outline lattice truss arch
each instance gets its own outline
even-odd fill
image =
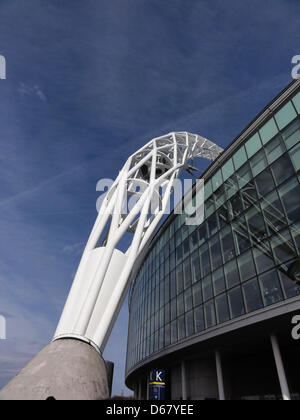
[[[102,203],[99,213],[84,252],[69,296],[57,330],[54,339],[70,336],[79,338],[88,341],[98,349],[103,350],[129,286],[128,282],[134,264],[138,256],[151,240],[156,229],[163,216],[168,205],[174,184],[182,169],[192,170],[188,163],[197,157],[214,161],[223,150],[212,142],[198,135],[185,132],[174,132],[152,140],[134,154],[130,156]],[[132,241],[123,260],[116,248],[119,242],[126,232],[133,232]],[[134,203],[128,211],[124,210],[129,200],[133,195]],[[95,261],[91,262],[91,254],[98,249],[99,254]],[[99,239],[105,235],[105,239],[99,247]]]

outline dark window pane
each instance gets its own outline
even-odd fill
[[[184,258],[188,256],[189,252],[189,238],[187,238],[183,243],[183,252]]]
[[[204,245],[204,246],[200,248],[200,262],[202,273],[203,276],[207,275],[211,270],[210,262],[209,249],[207,244]]]
[[[213,280],[214,294],[217,295],[221,293],[225,290],[225,281],[224,277],[223,268],[220,268],[220,269],[214,272],[212,276]]]
[[[176,288],[176,284],[175,271],[173,271],[172,273],[171,271],[170,278],[170,289],[171,299],[175,297],[177,292]]]
[[[288,155],[289,154],[285,154],[272,165],[271,167],[275,180],[276,184],[279,185],[286,180],[295,173],[294,170],[291,160]]]
[[[298,119],[284,130],[282,133],[282,135],[285,141],[287,148],[290,148],[296,144],[300,141],[300,120]]]
[[[178,267],[177,265],[176,272],[177,290],[177,294],[181,293],[183,290],[183,272],[182,265],[181,263]]]
[[[210,246],[212,262],[212,268],[213,270],[216,269],[222,265],[222,255],[220,243],[218,235],[216,235],[210,242]]]
[[[242,253],[251,247],[251,243],[249,238],[247,225],[245,221],[244,217],[240,217],[238,224],[236,221],[233,225],[233,229],[235,241],[237,248],[238,255]]]
[[[300,188],[299,184],[296,178],[293,178],[279,188],[279,196],[280,196],[285,209],[285,211],[290,222],[297,222],[300,218],[299,206]]]
[[[180,263],[182,260],[183,256],[182,245],[178,245],[180,246],[177,246],[176,251],[176,264]]]
[[[269,169],[268,169],[263,172],[257,177],[256,177],[255,181],[257,188],[259,196],[259,197],[263,197],[274,189],[275,189],[275,186],[271,172]]]
[[[186,259],[183,265],[184,267],[184,288],[186,288],[190,286],[192,282],[191,274],[190,259],[189,257],[187,260]]]
[[[296,283],[294,279],[289,276],[288,273],[284,273],[278,270],[279,278],[280,278],[285,298],[291,298],[300,295],[300,285]]]
[[[241,277],[241,281],[244,282],[251,278],[255,276],[256,274],[253,257],[252,254],[251,250],[241,255],[238,259],[238,264],[240,272]]]
[[[209,328],[217,324],[216,323],[215,309],[213,301],[210,302],[206,303],[204,307],[205,318],[206,328]]]
[[[217,218],[216,214],[212,214],[214,215],[210,216],[207,222],[208,225],[209,235],[212,236],[218,231],[218,227]]]
[[[235,318],[245,314],[243,299],[240,287],[237,288],[232,290],[228,292],[230,310],[231,314],[231,318]]]
[[[260,273],[267,271],[272,268],[274,267],[274,261],[273,256],[271,252],[271,250],[268,244],[263,244],[265,245],[259,248],[254,248],[253,252],[254,256],[255,264],[256,264],[257,272]]]
[[[228,205],[229,212],[231,219],[236,217],[240,215],[243,211],[244,210],[243,205],[243,203],[241,197],[239,193],[238,193],[233,197],[232,197],[230,201],[227,203]]]
[[[239,188],[236,175],[234,175],[226,181],[224,185],[225,191],[228,199],[229,199],[234,195],[235,195]]]
[[[193,311],[188,312],[185,317],[186,327],[186,333],[187,337],[191,336],[195,333],[194,326],[194,320]]]
[[[178,319],[178,340],[180,340],[184,339],[186,335],[185,332],[185,317],[183,316]]]
[[[252,208],[251,210],[246,213],[246,219],[248,222],[249,230],[252,235],[253,240],[254,242],[258,241],[262,241],[264,239],[268,236],[267,233],[263,217],[262,216],[260,211],[256,208]]]
[[[247,209],[251,207],[255,204],[257,203],[258,198],[255,186],[253,181],[252,181],[244,187],[241,191],[241,196],[243,200],[244,208]]]
[[[235,251],[233,238],[231,230],[230,227],[223,229],[220,234],[223,252],[223,256],[224,262],[226,262],[232,259],[235,255]]]
[[[231,288],[239,283],[240,281],[236,260],[235,259],[233,260],[227,264],[226,264],[224,268],[226,281],[227,287],[228,289]]]
[[[243,285],[243,289],[244,293],[246,308],[247,313],[255,311],[262,308],[263,306],[261,294],[260,289],[258,285],[257,279],[253,279]]]
[[[261,173],[261,172],[267,168],[268,164],[265,154],[264,150],[262,150],[256,154],[250,161],[250,163],[254,177]]]
[[[282,300],[283,300],[282,292],[281,289],[278,278],[277,273],[275,270],[273,270],[269,272],[260,276],[259,279],[261,285],[264,303],[265,307],[276,303]]]
[[[286,219],[283,208],[279,199],[278,195],[276,191],[274,191],[261,200],[261,205],[266,222],[271,232],[276,232],[282,229],[286,224]]]
[[[184,293],[184,297],[185,311],[187,312],[191,309],[192,309],[193,304],[192,297],[192,293],[191,289],[187,289]]]
[[[202,291],[201,282],[199,282],[195,284],[192,289],[193,298],[193,302],[194,306],[197,306],[202,303]]]
[[[205,329],[204,320],[203,307],[201,306],[199,307],[197,307],[194,312],[195,320],[195,332],[197,333],[201,332]]]
[[[176,320],[171,323],[171,343],[173,343],[177,341],[178,340],[177,335],[177,322]]]
[[[177,297],[177,316],[181,316],[184,312],[184,298],[183,294],[182,294]]]
[[[206,224],[207,223],[203,223],[199,228],[198,232],[199,238],[199,246],[200,246],[206,242],[208,237],[207,233]]]
[[[277,135],[272,141],[267,144],[265,148],[267,157],[269,162],[269,164],[271,164],[281,156],[285,153],[286,149],[282,138],[281,135]]]
[[[200,260],[198,251],[195,251],[192,255],[191,259],[192,279],[192,283],[198,282],[199,281],[201,276],[200,273]]]
[[[215,192],[214,197],[215,195],[215,199],[216,209],[217,209],[225,202],[226,198],[225,194],[225,190],[223,186],[221,186],[221,188],[217,189],[219,190]]]
[[[212,287],[211,274],[203,279],[202,284],[203,300],[206,301],[213,297],[213,291]]]
[[[216,303],[217,321],[218,323],[222,323],[227,321],[230,319],[228,303],[226,294],[223,295],[216,298]]]
[[[177,303],[176,298],[171,301],[171,320],[174,320],[177,316]]]
[[[250,167],[250,166],[247,162],[237,173],[237,177],[240,189],[241,188],[243,188],[252,178],[252,173]]]
[[[191,234],[190,238],[190,242],[191,250],[193,250],[199,246],[198,230],[196,230]]]
[[[273,236],[270,242],[276,259],[275,261],[278,263],[283,263],[293,258],[297,255],[294,246],[290,233],[288,229],[284,230],[286,231],[281,231],[281,232]]]

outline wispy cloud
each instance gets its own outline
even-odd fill
[[[47,97],[38,85],[32,86],[30,86],[22,82],[20,82],[18,89],[19,94],[25,96],[37,97],[39,99],[44,102],[48,101],[47,100]]]

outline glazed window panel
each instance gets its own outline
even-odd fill
[[[294,96],[292,100],[294,104],[296,109],[297,109],[298,114],[300,114],[300,92]]]
[[[219,239],[219,235],[215,235],[210,241],[210,246],[212,265],[213,271],[222,265],[222,255],[220,243]]]
[[[177,302],[175,298],[171,301],[171,320],[174,321],[172,320],[176,319],[177,315]]]
[[[164,329],[165,333],[165,345],[167,346],[171,344],[171,331],[170,324],[167,324]]]
[[[250,182],[253,177],[249,163],[246,163],[237,173],[237,177],[240,189],[241,188],[242,188]]]
[[[181,340],[185,338],[186,337],[185,326],[185,317],[183,316],[178,319],[178,340]]]
[[[177,315],[180,316],[184,313],[184,295],[182,294],[177,297]]]
[[[228,199],[229,199],[234,195],[236,194],[239,189],[239,185],[238,183],[236,174],[235,174],[227,180],[224,185],[225,192]]]
[[[217,217],[216,213],[214,214],[208,218],[207,223],[208,228],[209,236],[213,236],[218,230],[219,229]]]
[[[195,332],[198,333],[199,333],[205,330],[205,325],[203,308],[204,307],[200,306],[196,308],[194,312],[195,328]]]
[[[212,182],[213,192],[217,190],[223,183],[222,174],[220,169],[212,178]]]
[[[273,118],[272,118],[259,130],[261,138],[262,138],[263,144],[267,144],[278,132],[278,129]]]
[[[300,295],[300,285],[296,283],[294,278],[286,272],[287,273],[281,272],[283,271],[278,270],[278,273],[282,287],[285,299],[286,298],[287,299]]]
[[[199,255],[198,251],[196,251],[192,254],[191,261],[192,280],[192,284],[193,283],[199,282],[201,275],[200,270],[200,266]]]
[[[299,143],[300,139],[300,120],[298,119],[285,129],[282,133],[283,138],[285,142],[286,147],[289,149],[298,143]]]
[[[264,305],[267,306],[272,305],[282,300],[283,300],[282,292],[276,270],[272,270],[267,273],[264,274],[259,277],[259,281],[261,285],[261,288],[263,297]]]
[[[193,303],[194,307],[198,306],[199,304],[203,303],[202,294],[202,287],[200,282],[199,282],[195,284],[192,289]]]
[[[192,310],[185,315],[186,333],[187,337],[194,335],[195,331],[194,322],[194,314]]]
[[[243,146],[234,154],[233,159],[235,167],[236,171],[237,170],[242,166],[243,166],[246,161],[247,163],[247,157],[246,152],[244,146]]]
[[[253,238],[253,242],[257,241],[256,240],[260,241],[266,238],[268,235],[264,221],[260,210],[258,206],[250,209],[246,214],[246,219],[248,223],[249,229],[249,231]]]
[[[220,269],[214,272],[212,276],[213,281],[213,285],[214,291],[215,296],[225,291],[225,281],[223,269],[224,268],[220,268]]]
[[[299,211],[299,207],[300,187],[297,179],[293,178],[280,187],[278,191],[286,213],[290,223],[294,223],[298,221],[300,217]]]
[[[294,169],[290,158],[288,154],[285,154],[276,161],[271,167],[271,169],[273,173],[276,185],[278,186],[280,185],[286,180],[293,175],[294,175]]]
[[[184,272],[184,288],[190,287],[192,283],[191,268],[190,258],[189,258],[184,262],[183,266]]]
[[[233,161],[234,160],[230,159],[223,165],[222,170],[222,172],[224,181],[225,181],[230,177],[232,176],[235,170],[234,168]]]
[[[238,269],[236,260],[234,259],[225,265],[224,268],[225,275],[227,287],[229,289],[235,286],[240,283],[240,279]]]
[[[225,263],[231,260],[235,255],[235,250],[233,237],[232,232],[230,227],[227,227],[221,231],[220,235],[222,246],[223,254],[223,258]]]
[[[174,320],[171,324],[171,344],[172,344],[178,341],[177,328],[177,320]]]
[[[263,198],[261,202],[261,206],[265,220],[267,221],[269,228],[270,232],[277,232],[281,230],[285,226],[287,222],[284,211],[279,198],[277,191],[274,191],[268,195],[264,198]]]
[[[252,280],[251,280],[243,285],[243,290],[245,299],[246,311],[248,313],[261,309],[263,306],[263,304],[260,289],[256,278]]]
[[[265,150],[266,154],[269,164],[271,164],[274,162],[281,156],[286,152],[286,149],[281,135],[279,134],[270,142],[266,145]]]
[[[230,318],[228,302],[226,293],[222,295],[217,297],[216,300],[216,304],[217,322],[219,323],[223,323],[229,320]]]
[[[212,298],[213,296],[213,292],[211,275],[205,277],[202,282],[202,288],[203,300],[206,301]]]
[[[267,169],[255,178],[255,182],[257,189],[259,197],[260,198],[264,197],[266,195],[270,192],[275,189],[275,185],[273,179],[270,169]]]
[[[254,156],[250,161],[250,163],[253,175],[255,177],[258,175],[268,167],[268,164],[266,156],[264,150],[262,150]]]
[[[212,300],[204,305],[205,321],[206,328],[210,328],[216,325],[216,318],[214,302]]]
[[[256,133],[246,142],[245,146],[247,151],[248,157],[249,158],[250,158],[256,154],[262,147],[261,141],[258,133]]]
[[[298,172],[300,169],[300,144],[297,145],[289,151],[290,156],[294,166],[296,172]]]
[[[243,298],[240,286],[228,292],[229,303],[231,316],[232,319],[241,316],[245,314],[245,311]]]
[[[291,102],[289,102],[284,106],[282,107],[280,111],[278,111],[275,115],[275,119],[278,125],[280,130],[284,128],[293,120],[297,117],[296,111],[295,110]]]
[[[291,237],[290,230],[286,229],[280,232],[276,235],[274,235],[270,241],[273,251],[275,258],[276,264],[283,264],[297,256],[296,249],[295,251],[294,243]]]
[[[251,278],[255,276],[256,274],[253,257],[252,252],[251,250],[241,255],[238,259],[238,264],[242,283],[243,282],[244,282]]]
[[[212,184],[211,180],[205,182],[204,191],[204,195],[206,201],[210,196],[211,196],[213,192],[212,188]]]
[[[211,272],[210,258],[208,245],[206,244],[200,248],[200,261],[202,273],[203,276],[205,276],[209,273]]]
[[[253,251],[254,259],[257,271],[259,274],[270,269],[274,267],[275,264],[271,249],[268,243],[264,243],[259,247],[253,249]]]
[[[200,227],[199,228],[198,232],[199,242],[198,246],[200,246],[204,244],[207,240],[208,239],[207,228],[206,223],[202,223]]]

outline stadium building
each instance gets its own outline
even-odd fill
[[[205,180],[205,221],[197,226],[186,226],[186,215],[171,214],[160,228],[143,258],[136,262],[132,275],[134,277],[129,299],[130,314],[127,352],[126,383],[138,399],[153,398],[153,384],[165,388],[165,399],[179,400],[300,399],[299,353],[300,341],[292,337],[293,319],[300,311],[300,80],[296,80],[276,97],[210,166],[201,177]],[[155,369],[164,372],[164,383],[150,381],[151,374]]]

